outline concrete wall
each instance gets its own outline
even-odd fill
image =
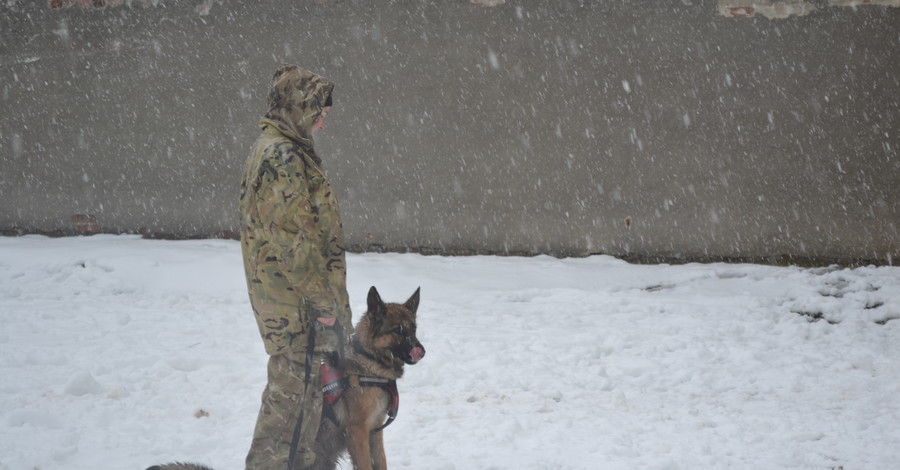
[[[890,263],[900,254],[900,34],[900,8],[824,8],[807,16],[777,20],[721,17],[711,2],[522,0],[487,9],[464,1],[283,1],[216,3],[206,16],[196,13],[197,2],[163,0],[156,6],[50,9],[44,1],[0,7],[0,225],[6,233],[72,230],[71,214],[92,214],[103,231],[144,231],[191,236],[235,229],[239,173],[265,107],[264,90],[277,64],[299,63],[336,81],[336,106],[316,144],[340,196],[350,245],[357,248],[455,253],[496,252],[578,255],[594,253],[692,259],[793,257]]]

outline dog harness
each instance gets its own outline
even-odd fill
[[[368,377],[356,375],[345,376],[342,372],[324,363],[321,365],[322,389],[325,397],[326,411],[327,415],[332,421],[337,422],[337,418],[333,408],[334,404],[338,402],[347,388],[364,387],[380,387],[388,393],[391,400],[391,404],[388,410],[388,417],[385,423],[379,427],[371,431],[372,435],[384,429],[394,421],[398,413],[399,405],[399,395],[396,380],[376,377]]]

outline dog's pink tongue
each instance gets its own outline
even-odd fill
[[[419,347],[414,347],[410,352],[410,357],[413,363],[420,361],[423,357],[425,353],[423,348]]]

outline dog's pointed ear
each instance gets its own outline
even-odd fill
[[[384,314],[386,311],[386,305],[382,300],[376,288],[373,285],[368,292],[367,302],[368,308],[368,312],[376,314]]]
[[[420,296],[420,288],[417,288],[413,295],[408,299],[404,305],[411,313],[415,314],[417,310],[419,304]]]

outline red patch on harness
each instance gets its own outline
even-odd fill
[[[342,372],[329,366],[328,364],[322,363],[321,368],[322,390],[326,400],[329,405],[332,405],[340,399],[345,389],[345,385],[344,376]]]

